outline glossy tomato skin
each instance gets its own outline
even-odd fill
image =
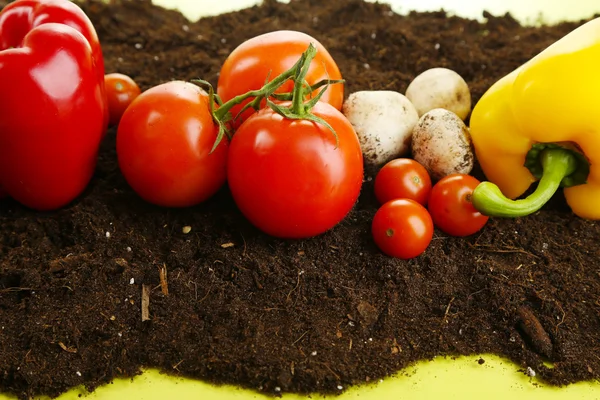
[[[427,203],[432,186],[431,179],[426,169],[419,163],[413,159],[405,158],[398,158],[386,163],[380,170],[375,178],[374,189],[376,197],[381,205],[391,200],[405,198],[413,200],[425,206]]]
[[[217,93],[224,102],[252,90],[258,90],[266,83],[267,79],[270,81],[293,66],[307,49],[311,42],[317,49],[317,53],[311,64],[305,80],[310,84],[314,84],[324,79],[342,79],[342,75],[335,61],[325,47],[314,38],[302,32],[287,30],[280,30],[267,33],[254,37],[244,42],[232,51],[223,64],[220,73],[217,88]],[[329,86],[320,101],[327,102],[340,111],[344,98],[344,84],[338,83]],[[233,124],[236,129],[254,110],[249,107]],[[290,79],[277,92],[291,92],[294,84]],[[232,108],[231,113],[234,118],[250,99]],[[318,94],[318,90],[313,93]]]
[[[462,237],[471,235],[482,229],[489,219],[489,217],[482,214],[475,209],[470,199],[473,191],[480,182],[475,177],[465,174],[453,174],[445,177],[440,180],[433,186],[430,197],[428,208],[434,222],[435,226],[447,234],[453,236]]]
[[[433,237],[434,226],[430,215],[425,207],[413,200],[407,199],[396,199],[387,202],[380,207],[373,218],[372,225],[372,234],[374,241],[381,251],[387,255],[392,257],[404,259],[410,259],[418,256],[426,250],[430,243]]]
[[[226,179],[226,168],[228,149],[227,137],[223,139],[213,153],[209,154],[219,131],[211,118],[208,95],[196,85],[182,81],[171,81],[151,88],[139,95],[126,110],[122,117],[117,130],[117,155],[120,168],[128,183],[139,196],[153,204],[166,207],[188,207],[204,201],[216,193],[223,185]]]
[[[327,103],[318,102],[311,112],[327,121],[337,133],[339,140],[338,148],[333,133],[323,125],[304,120],[286,119],[269,108],[264,108],[247,119],[235,133],[231,142],[228,163],[228,183],[235,202],[248,220],[265,233],[282,238],[297,239],[315,236],[327,231],[341,221],[353,207],[360,193],[363,177],[363,160],[359,141],[353,127],[339,111]]]
[[[110,125],[114,126],[118,125],[122,115],[126,109],[136,97],[140,95],[141,90],[137,83],[130,77],[124,74],[118,73],[111,73],[106,75],[105,76],[105,85],[110,118],[109,121]]]

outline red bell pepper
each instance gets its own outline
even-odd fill
[[[100,44],[93,25],[83,10],[69,0],[16,0],[5,7],[0,13],[0,184],[10,196],[27,207],[39,210],[52,210],[66,205],[79,196],[90,182],[95,169],[100,144],[106,132],[108,121],[108,108],[104,83],[104,62]]]

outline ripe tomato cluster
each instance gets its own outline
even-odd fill
[[[363,154],[357,132],[342,111],[344,92],[340,70],[326,48],[311,36],[295,31],[276,31],[251,38],[232,51],[222,65],[216,90],[206,81],[188,82],[176,80],[157,85],[142,92],[132,79],[122,74],[106,75],[106,84],[112,124],[117,126],[117,151],[119,166],[126,180],[136,193],[148,202],[165,207],[187,207],[196,205],[214,196],[226,183],[238,208],[255,227],[272,236],[295,239],[316,236],[332,228],[346,217],[358,199],[363,183]],[[476,211],[470,201],[470,195],[479,182],[474,177],[464,174],[450,175],[433,184],[427,169],[412,158],[396,158],[382,167],[375,179],[375,195],[381,206],[372,220],[372,235],[379,248],[388,255],[405,259],[415,257],[424,252],[433,238],[434,226],[453,236],[467,236],[482,228],[488,219]]]
[[[160,84],[141,93],[136,92],[134,85],[121,76],[114,77],[107,85],[112,95],[113,122],[117,123],[117,155],[120,168],[129,185],[146,201],[165,207],[189,207],[204,201],[216,194],[226,183],[239,209],[257,228],[271,235],[284,238],[303,238],[315,236],[329,230],[345,217],[358,199],[363,179],[363,159],[360,144],[353,127],[341,112],[344,91],[338,66],[323,45],[309,35],[295,31],[275,31],[249,39],[231,52],[222,66],[216,91],[206,82],[173,81]]]
[[[477,211],[472,204],[470,196],[479,182],[475,177],[467,174],[452,174],[444,177],[432,185],[431,177],[425,168],[414,159],[406,158],[399,158],[389,162],[383,166],[376,176],[374,186],[375,195],[381,206],[376,213],[372,222],[372,235],[377,246],[386,254],[390,256],[405,259],[413,258],[423,253],[433,239],[434,227],[452,236],[466,236],[476,233],[487,223],[488,217]]]

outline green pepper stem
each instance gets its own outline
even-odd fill
[[[543,170],[542,176],[535,191],[525,199],[512,200],[504,196],[498,187],[490,182],[482,182],[473,191],[471,199],[474,206],[478,211],[487,216],[512,218],[529,215],[537,211],[549,201],[559,188],[563,179],[576,171],[578,167],[578,162],[576,157],[571,151],[560,148],[551,148],[543,151],[540,155],[540,160]]]

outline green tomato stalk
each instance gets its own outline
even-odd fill
[[[234,118],[238,117],[242,112],[251,107],[258,111],[261,107],[261,103],[264,99],[267,105],[276,112],[288,119],[307,119],[324,125],[335,134],[337,145],[337,135],[331,126],[324,120],[314,115],[310,111],[323,95],[329,84],[343,83],[343,80],[323,80],[311,86],[307,84],[305,79],[311,63],[317,52],[316,47],[311,43],[307,49],[293,66],[257,90],[253,90],[237,96],[224,103],[215,92],[211,84],[207,81],[199,79],[192,80],[192,82],[208,86],[209,102],[214,122],[218,125],[219,129],[217,137],[212,149],[211,154],[226,134],[231,140],[233,133],[229,128],[227,124],[232,118],[230,111],[233,106],[240,104],[250,98],[255,98],[245,105]],[[294,81],[294,90],[290,93],[276,94],[275,92],[286,82],[291,79]],[[315,97],[306,102],[304,100],[306,95],[321,87],[324,87]],[[273,102],[270,98],[278,100],[291,100],[291,105],[287,108]]]

